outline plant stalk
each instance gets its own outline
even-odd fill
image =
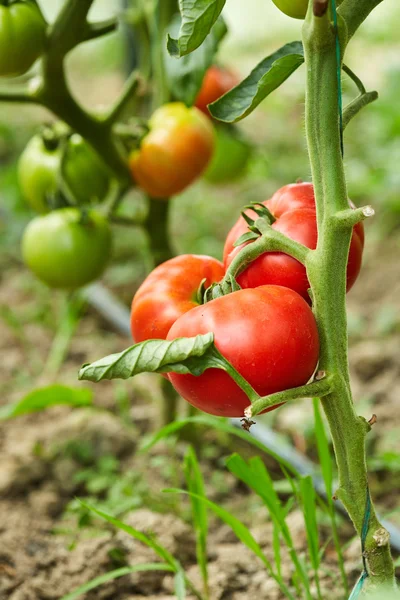
[[[346,269],[353,224],[339,216],[349,208],[340,141],[336,42],[335,31],[327,13],[321,17],[314,17],[310,9],[303,27],[303,40],[307,75],[306,94],[306,134],[316,200],[318,228],[318,244],[316,250],[307,255],[306,267],[313,294],[313,306],[319,330],[321,347],[319,369],[326,372],[331,381],[332,391],[321,399],[331,432],[339,476],[339,488],[336,495],[342,502],[352,520],[358,535],[363,538],[364,556],[368,576],[365,580],[365,588],[372,588],[384,583],[395,587],[393,562],[390,553],[389,534],[378,521],[372,502],[370,516],[366,519],[366,506],[369,495],[365,447],[365,439],[370,427],[364,419],[356,414],[352,398],[349,375],[346,306]],[[340,7],[344,7],[350,0],[345,0]],[[365,525],[367,533],[363,537],[362,532]],[[342,39],[346,39],[346,32],[342,31]]]

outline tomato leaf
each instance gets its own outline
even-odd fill
[[[208,107],[213,117],[223,122],[234,123],[249,115],[268,95],[282,84],[304,61],[303,45],[299,40],[287,44],[271,55],[262,60],[242,82]]]
[[[177,60],[173,58],[165,50],[165,61],[167,74],[169,82],[169,87],[175,100],[182,101],[188,106],[192,106],[201,88],[205,73],[212,63],[216,52],[221,41],[227,33],[227,27],[222,17],[219,17],[202,45],[191,53]],[[180,16],[175,16],[171,24],[170,29],[171,34],[178,34],[181,21]]]
[[[225,0],[196,0],[196,3],[191,0],[179,0],[179,6],[182,19],[178,39],[175,39],[168,35],[167,48],[170,55],[174,57],[179,58],[190,53],[201,45],[210,32],[212,27],[217,20],[225,4]]]
[[[80,388],[75,388],[59,385],[52,385],[47,387],[37,389],[30,392],[19,401],[0,408],[0,421],[27,414],[40,411],[53,406],[63,405],[76,406],[86,406],[92,404],[92,390]]]
[[[184,374],[190,373],[194,375],[201,375],[207,368],[225,368],[227,361],[219,354],[214,345],[214,337],[213,332],[190,338],[178,338],[172,341],[160,340],[148,340],[134,345],[120,353],[107,356],[91,364],[83,365],[79,373],[79,379],[98,382],[104,379],[127,379],[143,372],[174,372]]]

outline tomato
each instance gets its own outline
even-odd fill
[[[272,0],[274,3],[282,12],[291,17],[299,19],[304,19],[306,15],[308,7],[309,0]]]
[[[143,139],[139,149],[132,152],[129,160],[132,175],[136,183],[150,196],[156,198],[167,198],[179,193],[194,181],[204,170],[213,154],[214,146],[214,133],[212,125],[199,110],[193,107],[188,109],[183,103],[176,102],[164,105],[154,112],[149,122],[150,131]]]
[[[276,219],[271,228],[283,233],[292,239],[312,249],[316,249],[317,241],[317,227],[313,186],[309,183],[299,183],[286,186],[277,191],[270,200],[264,202]],[[309,302],[308,288],[310,287],[304,266],[295,259],[283,253],[275,252],[267,252],[250,264],[236,279],[242,288],[250,288],[268,284],[280,285],[295,290]],[[364,238],[364,230],[361,222],[354,227],[351,241],[347,271],[347,291],[350,290],[358,276],[361,267]],[[236,247],[232,246],[238,238],[249,229],[245,220],[241,217],[233,227],[227,237],[224,249],[224,262],[226,269],[243,246]],[[255,216],[251,210],[247,213]]]
[[[210,256],[194,255],[187,254],[176,257],[158,266],[145,280],[133,298],[131,313],[131,329],[133,338],[137,343],[148,339],[166,339],[169,330],[175,321],[183,314],[198,306],[197,293],[202,280],[205,280],[205,287],[209,287],[213,283],[221,280],[224,274],[224,267],[220,262]]]
[[[172,325],[167,337],[170,340],[180,337],[190,337],[209,332],[214,332],[216,346],[222,354],[261,396],[306,384],[316,368],[319,351],[319,340],[315,319],[309,306],[299,295],[290,289],[277,286],[263,286],[255,289],[240,290],[211,301],[184,314]],[[189,403],[207,413],[228,417],[243,417],[245,408],[251,403],[247,397],[226,372],[216,369],[209,369],[200,376],[184,375],[169,372],[168,376],[174,387]]]
[[[249,160],[251,153],[251,146],[240,136],[236,132],[233,128],[219,125],[215,127],[216,133],[216,144],[214,154],[205,172],[205,178],[212,183],[222,183],[231,181],[236,179],[243,175]]]
[[[21,75],[27,72],[44,51],[46,36],[46,24],[37,6],[31,0],[25,1],[17,0],[12,3],[2,2],[0,6],[0,76],[9,77]]]
[[[45,135],[36,135],[31,139],[20,157],[18,168],[19,183],[24,196],[34,210],[40,213],[45,213],[50,210],[49,199],[58,191],[63,148],[61,142],[55,135],[47,139]],[[78,204],[99,203],[106,197],[110,186],[110,176],[106,167],[102,161],[80,135],[74,133],[66,142],[65,155],[63,161],[63,176],[74,198]]]
[[[218,99],[234,87],[239,83],[237,76],[229,70],[213,65],[206,71],[200,91],[195,101],[195,106],[208,116],[211,116],[207,106]]]
[[[111,231],[107,220],[101,215],[93,211],[84,214],[78,209],[71,207],[53,211],[46,215],[37,217],[29,223],[24,233],[22,241],[22,254],[25,262],[35,275],[50,287],[72,289],[82,286],[98,278],[103,272],[110,255],[111,245]]]

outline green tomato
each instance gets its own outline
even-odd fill
[[[306,15],[309,3],[308,0],[272,0],[274,3],[282,12],[291,17],[299,19],[304,19]]]
[[[37,134],[31,139],[20,158],[18,168],[19,181],[23,195],[34,210],[40,213],[47,213],[50,209],[49,200],[58,190],[62,157],[62,147],[56,138],[48,140]],[[110,174],[102,161],[80,135],[74,134],[68,139],[63,162],[63,176],[70,191],[76,202],[81,205],[99,203],[107,196],[110,185]]]
[[[37,6],[30,0],[24,1],[18,0],[12,3],[0,5],[0,76],[9,77],[21,75],[27,72],[44,51],[46,36],[46,24]]]
[[[224,183],[238,178],[244,174],[251,152],[251,147],[246,141],[239,137],[233,128],[221,125],[215,127],[216,133],[216,144],[214,154],[208,167],[205,173],[205,178],[212,183]]]
[[[22,254],[25,263],[39,279],[51,287],[69,289],[76,289],[98,278],[104,270],[110,256],[111,246],[111,231],[107,220],[101,215],[93,211],[83,214],[79,209],[71,207],[53,211],[47,215],[37,217],[30,222],[24,233],[22,241]]]

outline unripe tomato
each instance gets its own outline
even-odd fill
[[[28,71],[33,64],[44,51],[46,34],[46,24],[37,6],[31,1],[15,0],[17,1],[4,5],[0,5],[0,76],[9,77],[21,75]]]
[[[309,0],[273,0],[274,3],[282,12],[291,17],[299,19],[304,19],[306,15],[308,7]]]
[[[197,293],[203,279],[206,288],[223,278],[224,270],[222,263],[209,256],[187,254],[178,256],[158,266],[144,281],[133,298],[131,310],[131,329],[133,338],[136,343],[149,339],[165,339],[173,323],[184,313],[198,306]]]
[[[207,106],[218,99],[234,87],[239,83],[237,76],[229,70],[213,65],[206,71],[200,91],[195,101],[195,106],[208,116],[211,116]]]
[[[254,289],[241,290],[211,301],[184,314],[173,324],[167,336],[168,340],[213,332],[216,346],[221,353],[252,386],[262,396],[306,384],[313,373],[317,364],[319,351],[319,340],[315,318],[308,304],[296,293],[290,289],[276,286],[264,286]],[[227,417],[243,417],[245,408],[250,404],[249,399],[225,371],[210,368],[198,377],[173,373],[167,374],[174,387],[189,403],[207,413]]]
[[[73,134],[66,142],[65,155],[62,163],[62,147],[61,142],[55,138],[47,139],[39,135],[34,136],[27,145],[20,158],[18,166],[18,175],[22,193],[33,209],[40,213],[47,213],[50,209],[48,200],[58,189],[61,165],[63,163],[63,176],[74,198],[78,204],[89,204],[100,203],[107,195],[110,185],[110,175],[107,168],[98,156],[79,134]]]
[[[37,217],[29,223],[24,233],[22,241],[22,254],[26,264],[38,278],[51,287],[73,289],[80,287],[98,278],[104,270],[110,256],[111,244],[111,231],[107,220],[101,215],[93,211],[84,214],[77,208],[64,208],[52,212],[46,215]]]
[[[311,249],[315,249],[317,244],[317,225],[315,207],[314,191],[311,183],[298,183],[286,186],[277,191],[270,200],[264,202],[276,219],[271,228],[283,233],[292,239]],[[309,301],[308,288],[310,287],[304,266],[292,257],[280,252],[267,252],[256,259],[236,278],[241,288],[250,288],[270,284],[285,286],[294,290]],[[354,227],[350,247],[347,271],[347,292],[351,289],[360,272],[364,240],[364,225],[360,222]],[[235,241],[248,230],[248,225],[241,216],[227,236],[224,249],[224,262],[226,269],[243,246],[234,247]],[[251,210],[247,213],[253,217],[257,216]]]
[[[130,164],[132,175],[136,183],[150,196],[156,198],[167,198],[179,193],[199,177],[207,165],[212,155],[214,148],[214,135],[213,126],[197,108],[188,108],[182,103],[177,102],[167,104],[156,110],[149,121],[150,132],[143,138],[139,149],[132,152],[130,158]]]
[[[216,126],[216,144],[214,154],[205,172],[204,176],[206,180],[217,184],[232,181],[242,176],[246,168],[251,152],[251,146],[233,130],[224,126]]]

